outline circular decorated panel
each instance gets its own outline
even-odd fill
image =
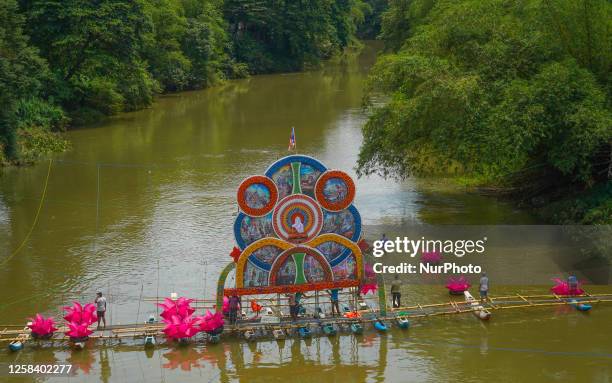
[[[241,183],[237,194],[240,211],[234,223],[234,233],[238,247],[243,250],[236,264],[236,287],[241,288],[255,288],[259,291],[277,291],[277,286],[300,285],[305,289],[324,286],[333,286],[337,282],[342,282],[344,287],[349,285],[344,282],[358,283],[362,273],[362,258],[361,251],[357,244],[361,237],[361,218],[356,208],[352,204],[355,194],[355,184],[346,172],[329,170],[320,162],[312,157],[301,155],[291,155],[275,161],[263,175],[249,177]]]
[[[333,233],[341,235],[355,242],[358,242],[361,235],[361,217],[356,208],[352,204],[346,209],[336,212],[324,211],[324,224],[321,233]]]
[[[337,170],[331,170],[322,174],[317,181],[315,188],[315,192],[316,198],[324,209],[331,211],[338,211],[347,208],[353,201],[355,194],[355,186],[351,177],[344,172]]]
[[[268,237],[272,237],[275,235],[272,223],[272,212],[264,216],[256,217],[251,217],[243,213],[240,213],[237,218],[234,224],[234,233],[236,241],[239,247],[243,249],[252,243],[260,239]]]
[[[287,197],[280,201],[274,211],[272,219],[274,230],[278,237],[287,241],[294,243],[301,243],[306,242],[314,238],[321,230],[323,223],[323,212],[315,200],[303,194],[295,194]]]
[[[276,185],[270,178],[263,176],[251,176],[243,181],[238,188],[237,197],[238,203],[241,210],[248,215],[255,217],[264,215],[270,212],[274,207],[278,199],[278,191]]]

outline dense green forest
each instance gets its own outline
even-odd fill
[[[387,11],[383,14],[380,37],[384,42],[388,53],[380,58],[371,73],[369,84],[370,96],[384,94],[389,100],[383,105],[372,103],[372,115],[363,130],[364,140],[359,159],[359,169],[362,174],[380,173],[386,176],[437,175],[444,173],[471,185],[486,186],[491,190],[505,191],[537,208],[555,222],[612,223],[612,82],[610,76],[612,65],[612,2],[605,0],[391,0]]]
[[[338,53],[355,42],[357,29],[368,15],[370,23],[373,8],[367,1],[353,0],[111,0],[0,0],[0,164],[29,162],[42,155],[65,149],[66,143],[58,133],[69,126],[93,122],[122,111],[137,110],[151,105],[157,93],[202,88],[226,79],[246,76],[250,74],[302,70]]]

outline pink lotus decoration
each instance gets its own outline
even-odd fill
[[[199,327],[200,331],[203,331],[209,333],[216,333],[223,327],[224,323],[223,315],[217,311],[214,315],[207,309],[205,316],[198,317],[200,321],[199,322]]]
[[[174,339],[189,338],[197,334],[200,321],[192,316],[188,316],[183,318],[177,315],[173,315],[170,319],[166,319],[162,320],[167,324],[163,331],[168,338]]]
[[[442,260],[442,256],[440,253],[436,252],[424,252],[421,257],[421,262],[423,263],[436,264],[441,262]]]
[[[375,283],[367,283],[362,285],[360,290],[360,294],[365,295],[369,293],[370,292],[374,293],[377,291],[378,285]]]
[[[582,282],[577,281],[576,288],[570,288],[569,283],[559,278],[553,278],[553,281],[557,284],[550,289],[554,294],[561,295],[580,295],[584,294],[584,290],[580,288]]]
[[[68,325],[69,331],[66,332],[66,336],[67,335],[72,338],[83,338],[87,337],[93,333],[93,331],[89,329],[87,324],[83,323],[70,322],[66,325]]]
[[[54,325],[55,323],[53,317],[45,318],[40,314],[36,314],[35,318],[29,318],[30,323],[28,326],[31,330],[32,334],[36,337],[46,337],[51,336],[54,332],[58,330]]]
[[[166,298],[163,303],[157,304],[165,310],[159,315],[163,318],[162,320],[166,325],[163,331],[169,339],[181,339],[193,337],[200,331],[204,331],[210,333],[218,332],[223,326],[224,322],[222,313],[218,313],[212,314],[208,309],[204,316],[193,316],[195,309],[191,307],[192,299],[181,297],[176,300]],[[226,305],[224,299],[224,306]]]
[[[176,300],[173,300],[169,298],[165,298],[164,302],[156,305],[163,308],[163,312],[159,315],[164,319],[171,320],[172,316],[178,315],[181,318],[185,318],[191,316],[196,310],[190,306],[194,299],[188,299],[184,297],[181,297]]]
[[[445,288],[449,289],[449,293],[454,294],[463,294],[464,291],[468,290],[471,285],[470,284],[463,276],[462,276],[457,279],[451,277],[448,282]]]
[[[97,321],[96,307],[93,303],[89,303],[83,306],[77,301],[73,301],[73,306],[66,306],[62,309],[68,313],[64,317],[65,320],[69,322],[83,323],[89,325]]]
[[[69,330],[64,333],[72,338],[81,338],[89,336],[92,332],[88,327],[92,324],[97,321],[96,308],[95,304],[89,303],[83,306],[77,301],[74,301],[72,306],[66,306],[62,309],[68,313],[63,317],[68,323]]]

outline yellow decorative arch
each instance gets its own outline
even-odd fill
[[[357,279],[361,280],[363,276],[363,256],[360,248],[356,244],[345,237],[341,235],[333,233],[326,233],[318,236],[312,240],[303,245],[309,246],[314,248],[319,245],[325,242],[336,242],[350,249],[355,256],[357,264]]]
[[[236,264],[236,288],[244,288],[244,269],[250,255],[255,251],[263,247],[268,246],[274,246],[279,248],[285,250],[295,247],[295,245],[280,239],[275,238],[271,237],[267,237],[256,241],[252,243],[243,250]]]

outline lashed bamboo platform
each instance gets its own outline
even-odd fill
[[[476,310],[467,302],[450,300],[444,303],[424,304],[388,309],[388,316],[379,316],[379,310],[358,310],[360,317],[355,318],[333,317],[322,319],[304,316],[295,321],[285,315],[281,315],[278,323],[261,323],[261,317],[253,317],[239,320],[235,325],[224,325],[224,336],[240,336],[249,330],[257,335],[248,340],[263,337],[272,338],[275,330],[278,340],[285,339],[280,334],[279,330],[288,336],[296,336],[298,328],[307,327],[317,334],[323,335],[322,327],[329,324],[348,330],[351,324],[356,323],[364,324],[378,321],[389,322],[399,319],[420,319],[428,317],[472,313]],[[579,303],[595,305],[605,303],[612,303],[612,294],[584,294],[580,296],[561,296],[552,294],[532,295],[517,294],[513,295],[494,297],[489,297],[483,306],[491,311],[570,305],[574,305],[573,300],[579,300]],[[148,323],[146,324],[130,324],[109,326],[97,331],[93,325],[91,329],[95,331],[89,338],[93,340],[100,339],[136,339],[148,336],[164,336],[163,332],[164,324],[158,323]],[[0,342],[7,342],[20,341],[24,343],[33,341],[42,342],[68,342],[69,338],[64,335],[65,327],[60,327],[52,338],[41,340],[33,340],[27,327],[20,325],[0,325]],[[205,335],[200,341],[208,339]],[[281,311],[276,307],[277,312]]]

